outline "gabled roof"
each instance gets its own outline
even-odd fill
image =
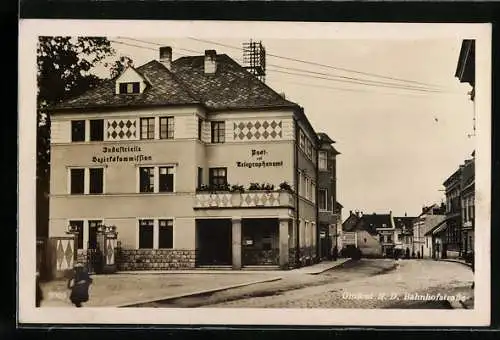
[[[105,81],[95,88],[88,91],[81,95],[54,106],[53,110],[87,109],[113,107],[139,107],[177,105],[201,105],[210,110],[238,109],[275,108],[298,108],[298,105],[285,99],[279,94],[270,88],[225,54],[216,56],[217,68],[215,74],[204,74],[204,56],[182,57],[172,62],[171,72],[160,61],[153,60],[135,70],[151,84],[142,94],[115,94],[115,79]]]
[[[435,226],[425,233],[424,236],[427,236],[436,234],[440,233],[446,229],[447,227],[447,221],[451,220],[450,219],[449,217],[448,219],[444,219]]]
[[[365,230],[371,234],[374,235],[378,233],[376,229],[384,227],[385,223],[385,228],[389,228],[392,226],[391,221],[391,214],[368,214],[357,217],[356,214],[351,214],[347,220],[343,223],[342,227],[343,231],[349,232],[359,230]]]
[[[418,217],[411,217],[406,216],[402,217],[393,217],[394,223],[396,228],[403,229],[409,234],[413,234],[413,221]]]
[[[159,62],[154,60],[134,70],[144,78],[147,79],[150,85],[140,94],[115,94],[115,79],[106,80],[100,85],[86,92],[79,96],[70,99],[55,106],[54,110],[85,108],[83,109],[114,107],[141,106],[173,105],[192,104],[200,104],[200,101],[193,97],[189,91],[178,81],[172,73]]]
[[[389,214],[365,214],[361,217],[362,221],[366,224],[367,228],[374,231],[375,233],[377,228],[391,228],[392,226],[391,215]]]
[[[182,57],[176,60],[172,64],[172,70],[183,83],[207,108],[219,110],[224,109],[260,108],[265,107],[275,108],[276,107],[285,107],[294,108],[299,106],[289,101],[259,80],[240,65],[228,56],[224,54],[220,54],[216,56],[217,68],[215,74],[204,74],[204,56]]]
[[[336,142],[330,138],[326,133],[320,132],[316,134],[318,135],[318,137],[320,141],[320,142],[325,143],[332,144]]]

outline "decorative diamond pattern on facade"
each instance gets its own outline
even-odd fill
[[[107,239],[107,246],[106,263],[109,265],[113,265],[114,263],[114,253],[113,240],[111,239]]]
[[[72,269],[74,264],[74,251],[73,253],[74,239],[56,239],[56,270],[59,271],[65,270]]]
[[[233,135],[235,141],[252,140],[261,140],[282,139],[282,121],[270,120],[272,121],[264,120],[265,121],[245,122],[234,123],[234,128]]]
[[[107,140],[137,140],[139,136],[138,137],[137,121],[134,119],[111,119],[107,121]]]

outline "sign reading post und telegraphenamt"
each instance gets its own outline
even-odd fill
[[[250,153],[251,158],[252,157],[253,161],[237,161],[236,163],[237,167],[255,168],[276,167],[282,167],[283,165],[283,161],[267,161],[263,160],[263,156],[268,155],[268,154],[267,150],[260,150],[252,149]]]

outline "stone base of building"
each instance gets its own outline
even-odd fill
[[[192,250],[150,249],[123,249],[119,251],[117,259],[118,270],[122,271],[145,270],[170,270],[193,269],[195,268],[196,251]]]

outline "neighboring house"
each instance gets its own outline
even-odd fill
[[[462,168],[460,167],[450,176],[446,180],[443,184],[445,188],[446,202],[446,217],[447,221],[443,230],[440,230],[440,236],[442,233],[442,247],[444,256],[452,258],[459,257],[461,250],[461,231],[462,227],[461,208],[461,180]]]
[[[300,106],[285,99],[228,56],[212,50],[205,51],[205,55],[185,57],[173,60],[171,47],[160,47],[159,58],[136,68],[129,67],[118,77],[51,108],[51,160],[49,237],[64,236],[70,225],[78,231],[76,245],[81,256],[98,247],[101,226],[115,226],[121,246],[117,259],[120,270],[151,270],[187,268],[202,266],[227,266],[236,269],[253,265],[278,266],[285,269],[317,261],[317,156],[318,136]]]
[[[431,257],[430,246],[426,234],[438,224],[446,219],[446,207],[443,202],[441,205],[434,204],[430,206],[424,206],[421,213],[413,222],[413,230],[412,255],[426,257]]]
[[[447,258],[447,254],[444,245],[446,235],[447,223],[448,220],[443,218],[441,221],[434,225],[431,229],[424,233],[423,237],[424,241],[421,246],[421,250],[424,258],[431,258],[436,259]],[[435,216],[441,216],[440,214]]]
[[[470,97],[474,102],[475,96],[475,40],[466,39],[462,41],[459,57],[456,70],[455,75],[462,83],[468,83],[473,87],[470,93]]]
[[[322,259],[327,259],[331,257],[333,248],[336,246],[337,234],[337,218],[336,181],[336,157],[339,153],[333,146],[334,141],[325,133],[318,133],[319,144],[318,153],[318,197],[317,202],[319,213],[319,230],[320,234],[319,247],[319,254]]]
[[[475,209],[475,153],[472,153],[473,158],[465,161],[464,165],[462,166],[461,187],[462,227],[462,242],[461,246],[462,252],[462,256],[474,252]]]
[[[350,215],[344,222],[342,227],[343,231],[343,248],[349,245],[353,245],[359,248],[364,256],[370,257],[391,256],[395,246],[396,230],[393,223],[392,217],[392,213],[388,214],[364,214],[361,212],[350,213]]]
[[[405,216],[401,217],[394,217],[394,221],[395,227],[398,231],[397,232],[396,240],[397,244],[396,247],[400,247],[404,256],[407,252],[411,256],[413,248],[413,223],[417,217],[408,217],[405,213]]]

